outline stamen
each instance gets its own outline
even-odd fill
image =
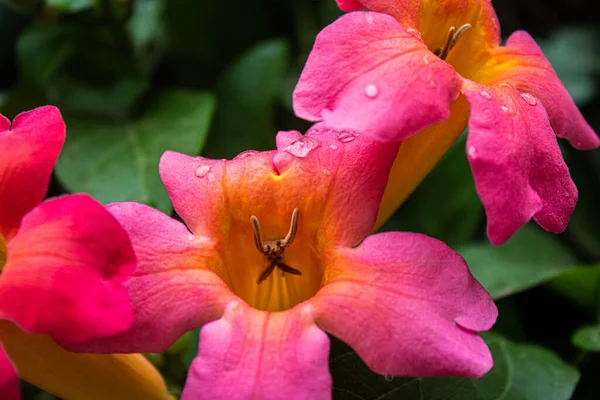
[[[265,259],[268,263],[267,268],[261,273],[256,282],[258,284],[262,283],[273,271],[276,267],[282,271],[282,277],[285,272],[295,275],[301,275],[301,271],[290,266],[284,263],[283,258],[283,253],[285,248],[290,246],[296,237],[298,222],[299,208],[294,208],[292,215],[289,230],[285,238],[272,242],[268,241],[266,245],[263,240],[259,222],[257,216],[251,216],[250,219],[252,226],[255,245],[258,250],[265,255]]]
[[[434,54],[440,58],[440,59],[445,60],[449,53],[455,46],[457,42],[460,38],[471,26],[470,24],[465,24],[457,29],[453,26],[450,27],[447,38],[446,42],[442,48],[438,48],[434,50]]]

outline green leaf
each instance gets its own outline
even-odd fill
[[[593,98],[597,90],[596,76],[600,71],[600,57],[598,53],[600,46],[600,32],[597,28],[590,26],[571,26],[554,30],[550,39],[538,41],[544,52],[556,71],[559,77],[577,104],[582,105],[589,103]]]
[[[205,140],[214,108],[214,99],[210,94],[186,91],[169,91],[158,95],[139,119],[125,123],[71,119],[67,118],[67,140],[56,168],[58,178],[70,192],[87,192],[103,203],[119,201],[137,201],[151,205],[167,213],[173,210],[158,173],[159,159],[165,150],[172,150],[194,155],[199,153]]]
[[[574,303],[591,311],[597,309],[598,299],[597,291],[600,286],[600,266],[592,266],[590,267],[581,267],[575,268],[565,271],[550,281],[547,285],[547,287],[569,299]]]
[[[224,74],[218,85],[217,91],[219,104],[205,154],[210,157],[222,157],[231,158],[241,152],[249,149],[262,150],[274,148],[277,129],[275,123],[275,104],[278,100],[289,58],[289,47],[286,41],[280,40],[271,40],[257,45],[240,57]]]
[[[94,4],[94,0],[46,0],[46,4],[60,12],[79,12],[92,7]]]
[[[350,348],[333,356],[329,364],[334,383],[334,399],[366,399],[389,400],[395,399],[414,400],[569,400],[580,377],[576,369],[566,364],[550,351],[538,346],[515,344],[499,336],[487,333],[484,337],[492,353],[495,363],[493,369],[486,375],[480,379],[450,378],[399,378],[383,377],[372,372]],[[341,346],[334,342],[333,350]]]
[[[439,239],[452,246],[457,246],[469,241],[473,236],[483,216],[483,209],[476,191],[470,167],[465,152],[466,135],[462,135],[394,216],[382,229],[383,231],[398,230],[405,231],[420,232]]]
[[[596,325],[594,326],[585,326],[580,328],[576,330],[571,339],[573,345],[580,348],[584,350],[600,352],[600,325]]]
[[[533,225],[529,224],[520,229],[507,243],[500,247],[496,247],[488,243],[475,244],[463,247],[457,251],[465,258],[475,278],[483,285],[493,298],[498,299],[524,290],[545,282],[577,264],[577,260],[571,253],[556,237],[539,229]]]
[[[181,359],[182,361],[188,369],[196,356],[197,356],[199,343],[200,328],[187,332],[189,336],[189,343],[186,351],[181,354]]]
[[[127,31],[138,58],[144,70],[148,72],[153,68],[160,57],[166,44],[166,38],[163,18],[165,5],[164,1],[160,0],[136,0],[133,4],[132,15],[127,23]]]

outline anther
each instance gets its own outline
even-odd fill
[[[283,258],[283,253],[285,248],[290,246],[296,237],[297,230],[299,209],[295,208],[292,214],[289,230],[285,238],[275,241],[263,241],[259,222],[257,216],[251,216],[250,219],[252,226],[255,245],[258,250],[265,255],[265,259],[268,264],[267,268],[263,271],[257,279],[256,283],[259,284],[265,280],[273,272],[276,267],[282,272],[282,277],[285,272],[296,275],[302,275],[300,271],[284,263]]]
[[[440,58],[440,59],[445,60],[451,50],[453,49],[460,38],[467,30],[471,28],[471,24],[465,24],[457,29],[453,26],[450,27],[447,38],[446,42],[442,48],[438,48],[434,50],[434,54]]]

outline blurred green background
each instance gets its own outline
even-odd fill
[[[59,105],[67,123],[68,137],[53,178],[49,196],[69,192],[87,192],[104,202],[131,200],[143,202],[169,213],[173,211],[157,173],[159,156],[167,149],[215,158],[230,158],[247,149],[273,149],[276,130],[305,129],[310,125],[295,118],[291,109],[291,93],[318,31],[341,15],[333,0],[218,0],[0,0],[0,113],[12,118],[19,112],[44,104]],[[334,399],[456,399],[555,400],[600,398],[600,200],[600,151],[577,152],[560,142],[581,196],[567,232],[558,236],[546,233],[531,223],[505,245],[494,249],[485,238],[485,219],[464,152],[464,138],[459,141],[383,229],[421,232],[444,240],[464,256],[477,277],[497,301],[501,316],[492,333],[484,335],[494,354],[496,367],[482,380],[447,378],[430,379],[381,377],[371,372],[346,345],[333,341],[330,365],[334,381]],[[504,35],[523,28],[535,36],[590,124],[600,132],[600,96],[597,89],[600,70],[600,15],[592,12],[593,2],[582,0],[495,1]],[[197,350],[197,331],[188,333],[166,353],[146,355],[162,370],[174,395],[180,394],[189,365]],[[50,395],[23,383],[25,399],[53,399]]]

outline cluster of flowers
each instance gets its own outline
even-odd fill
[[[166,151],[158,169],[175,209],[186,225],[152,208],[138,203],[117,203],[104,207],[86,195],[68,195],[41,202],[65,136],[65,126],[56,107],[43,107],[0,122],[0,343],[0,392],[3,399],[18,399],[17,375],[68,398],[169,399],[165,386],[136,352],[163,352],[186,331],[202,326],[199,351],[191,366],[182,399],[328,399],[333,387],[328,369],[329,333],[349,344],[375,373],[397,376],[482,376],[493,366],[491,353],[477,332],[490,329],[497,316],[496,307],[458,254],[439,241],[419,234],[391,232],[370,235],[402,202],[468,125],[467,154],[486,214],[490,241],[499,246],[532,218],[547,231],[563,232],[577,201],[577,192],[561,155],[556,136],[567,139],[577,149],[591,149],[600,145],[535,42],[524,32],[516,32],[501,47],[497,18],[489,0],[336,0],[347,13],[320,33],[295,91],[294,106],[298,116],[317,123],[304,135],[291,130],[277,134],[277,150],[263,152],[247,151],[230,160],[213,160]],[[122,375],[119,389],[102,380],[102,374]]]

